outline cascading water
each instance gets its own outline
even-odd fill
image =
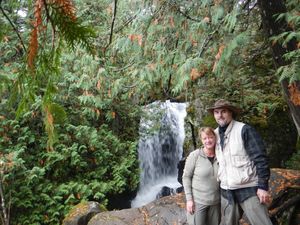
[[[139,190],[136,197],[131,204],[132,207],[139,207],[153,201],[164,186],[174,189],[180,186],[177,180],[177,174],[178,172],[177,165],[182,156],[183,150],[183,144],[185,136],[184,127],[184,119],[186,115],[186,103],[173,103],[169,101],[163,102],[155,102],[145,107],[145,115],[142,119],[140,125],[140,137],[138,151],[141,173]]]

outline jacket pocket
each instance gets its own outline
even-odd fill
[[[250,181],[252,181],[255,175],[255,170],[253,162],[251,162],[248,156],[232,156],[232,170],[231,181],[232,183],[237,185],[241,184],[245,184],[249,182]]]

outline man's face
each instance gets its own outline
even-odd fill
[[[221,108],[217,109],[214,109],[214,117],[216,121],[219,125],[220,126],[222,127],[228,124],[232,121],[232,112],[229,110],[225,108]]]

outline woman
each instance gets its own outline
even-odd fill
[[[216,137],[213,128],[208,127],[204,127],[199,129],[198,133],[203,145],[201,148],[191,152],[187,158],[182,179],[186,197],[186,204],[188,223],[191,225],[219,225],[220,221],[220,200],[219,183],[217,180],[217,174],[218,164],[215,157],[215,151]]]

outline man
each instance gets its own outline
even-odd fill
[[[236,116],[242,111],[226,100],[221,99],[215,102],[214,106],[210,107],[208,111],[213,114],[215,119],[219,126],[215,129],[217,137],[216,151],[216,155],[219,162],[219,168],[218,177],[220,181],[221,193],[221,205],[223,225],[238,225],[243,210],[252,225],[272,225],[268,213],[266,203],[270,202],[270,196],[268,192],[268,182],[270,175],[270,170],[268,165],[268,161],[264,145],[262,140],[258,133],[250,126],[241,122],[235,120]]]

